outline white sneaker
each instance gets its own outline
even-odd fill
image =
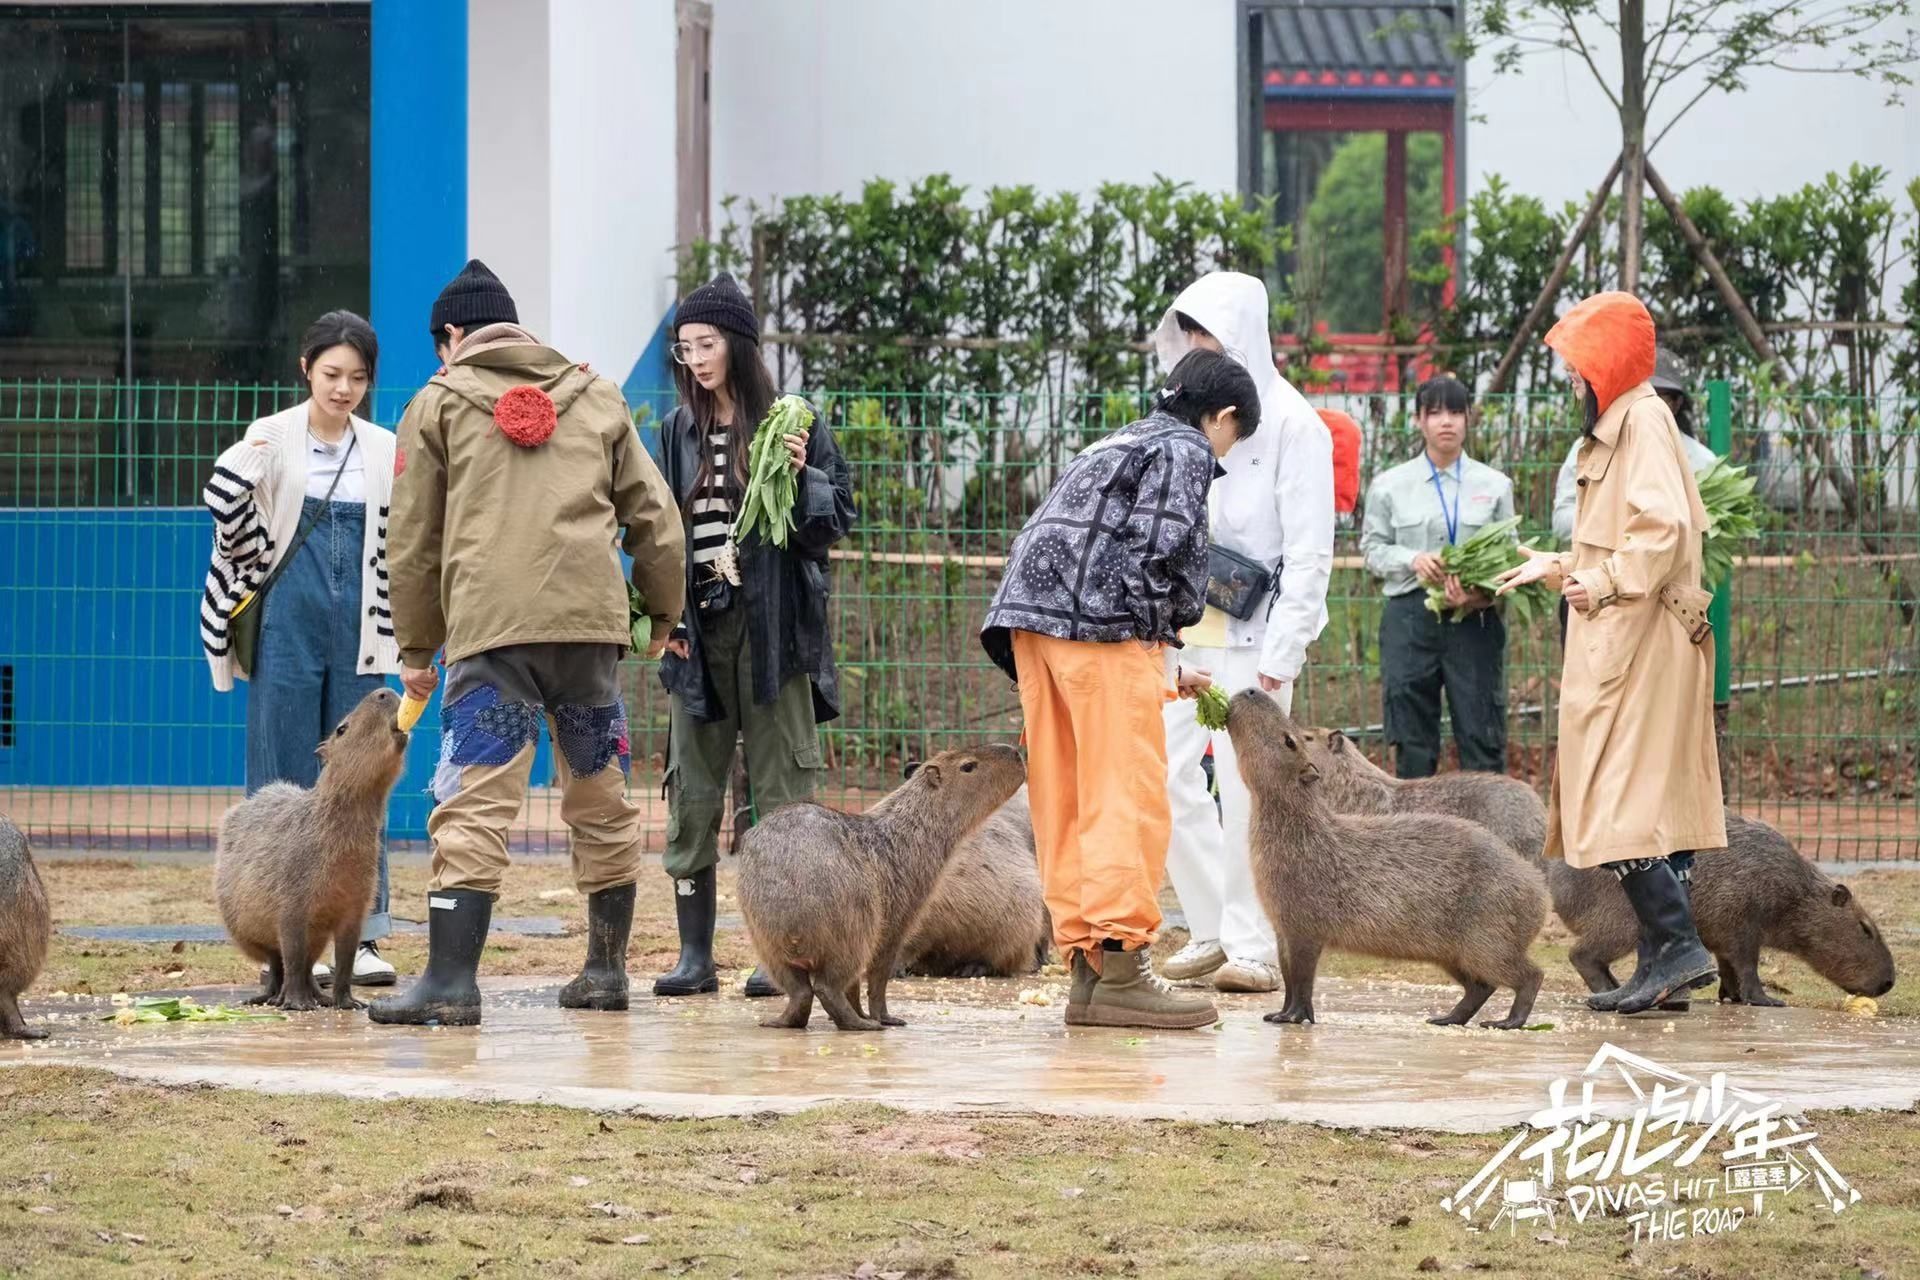
[[[390,986],[396,983],[396,972],[393,966],[378,954],[376,945],[371,942],[363,942],[357,951],[353,967],[353,981],[356,986]]]
[[[1226,963],[1213,972],[1213,986],[1221,992],[1253,993],[1273,992],[1280,987],[1280,976],[1275,966],[1255,960],[1235,959]]]
[[[1210,939],[1194,939],[1157,968],[1164,978],[1175,981],[1187,981],[1204,977],[1213,972],[1227,961],[1226,953],[1218,941]]]

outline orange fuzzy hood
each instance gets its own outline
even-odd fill
[[[1601,414],[1605,412],[1620,395],[1653,377],[1656,364],[1656,339],[1654,321],[1642,302],[1625,292],[1604,292],[1587,298],[1568,311],[1549,332],[1543,340],[1593,387]]]

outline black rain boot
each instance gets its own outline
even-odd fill
[[[481,996],[477,984],[477,969],[488,932],[494,896],[478,890],[452,889],[429,892],[429,956],[426,969],[404,994],[369,1005],[369,1020],[383,1024],[469,1026],[481,1023]]]
[[[587,952],[582,972],[562,989],[557,1000],[561,1008],[624,1011],[629,1008],[629,985],[625,961],[636,896],[636,885],[628,883],[589,894]]]
[[[1658,1010],[1664,1012],[1690,1012],[1691,1000],[1683,995],[1678,998],[1669,999],[1658,1006]],[[1680,875],[1676,868],[1676,877],[1679,881],[1681,891],[1688,904],[1689,915],[1691,916],[1691,879]]]
[[[764,970],[756,966],[745,983],[744,994],[746,998],[766,998],[779,996],[783,993],[765,974]]]
[[[1694,925],[1688,896],[1669,863],[1664,859],[1647,870],[1630,874],[1621,882],[1637,915],[1649,932],[1653,950],[1648,965],[1614,1009],[1621,1014],[1634,1014],[1646,1011],[1696,987],[1706,985],[1717,977],[1718,965],[1711,953],[1701,944]]]
[[[674,970],[656,980],[653,989],[655,996],[683,996],[718,992],[719,984],[713,958],[713,944],[717,910],[716,867],[710,866],[689,877],[674,881],[677,924],[681,945],[680,957]]]
[[[1648,926],[1642,921],[1639,930],[1635,968],[1627,980],[1611,990],[1590,995],[1587,1001],[1588,1007],[1597,1011],[1616,1011],[1620,1003],[1641,979],[1649,963],[1653,949]],[[1690,1012],[1690,999],[1669,999],[1658,1007],[1661,1012]],[[1690,899],[1690,880],[1680,880],[1681,890]]]
[[[1638,929],[1638,938],[1635,967],[1629,977],[1618,986],[1607,991],[1594,993],[1587,998],[1587,1004],[1590,1009],[1606,1012],[1614,1011],[1630,990],[1641,980],[1650,960],[1653,948],[1646,923],[1640,922]]]

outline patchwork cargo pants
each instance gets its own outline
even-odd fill
[[[549,725],[576,887],[583,895],[637,881],[643,843],[639,811],[625,795],[629,758],[628,723],[616,676],[623,649],[614,645],[554,643],[507,646],[471,656],[448,666],[442,713],[442,750],[432,787],[436,805],[427,823],[433,847],[431,890],[462,888],[497,894],[508,863],[508,832],[525,804],[540,722]]]
[[[812,800],[823,762],[815,723],[811,681],[801,674],[786,680],[772,704],[757,704],[753,697],[752,657],[743,610],[737,608],[703,619],[704,656],[711,681],[727,714],[719,721],[703,721],[688,713],[678,696],[671,701],[671,751],[666,782],[669,805],[668,841],[664,859],[666,873],[677,880],[691,877],[718,862],[718,840],[737,743],[744,742],[749,791],[756,823],[781,805]]]

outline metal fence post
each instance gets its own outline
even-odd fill
[[[1720,581],[1712,584],[1713,599],[1708,613],[1714,639],[1714,715],[1723,799],[1727,796],[1729,785],[1727,738],[1730,703],[1731,637],[1730,618],[1731,572]],[[1713,451],[1725,459],[1731,452],[1731,386],[1725,379],[1708,382],[1708,444]]]

